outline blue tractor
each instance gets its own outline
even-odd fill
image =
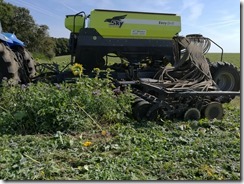
[[[0,83],[4,78],[9,79],[11,79],[12,82],[16,84],[17,83],[26,83],[30,82],[32,77],[34,77],[36,73],[35,66],[35,62],[29,51],[25,48],[25,44],[14,35],[16,34],[2,32],[2,29],[0,24]]]

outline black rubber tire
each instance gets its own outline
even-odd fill
[[[19,67],[16,56],[12,50],[7,46],[6,46],[2,43],[0,43],[0,82],[2,82],[3,78],[12,79],[12,84],[18,84],[20,81],[19,75],[18,73]]]
[[[212,102],[208,104],[204,112],[205,118],[209,119],[210,120],[214,119],[215,118],[220,120],[222,119],[224,114],[222,104],[217,102]]]
[[[26,49],[24,49],[24,61],[27,67],[28,67],[27,71],[28,69],[27,73],[29,78],[32,78],[36,76],[36,71],[35,67],[36,63],[33,58],[30,52]]]
[[[31,54],[28,50],[21,46],[15,46],[10,48],[12,49],[12,50],[15,54],[16,55],[19,66],[19,75],[21,82],[21,83],[25,84],[31,82],[31,78],[35,77],[36,73],[35,64],[35,62]]]
[[[199,120],[201,118],[201,114],[199,110],[196,108],[191,108],[187,110],[184,115],[184,120],[187,120],[185,121],[190,120]]]
[[[234,65],[227,62],[216,62],[218,63],[213,63],[210,67],[211,74],[213,79],[222,91],[239,91],[240,89],[240,73],[238,70]]]

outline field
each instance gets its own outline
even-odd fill
[[[223,120],[210,120],[203,119],[196,121],[159,120],[155,122],[146,121],[138,122],[132,119],[130,103],[132,99],[129,91],[119,96],[114,96],[109,79],[104,80],[98,79],[81,78],[77,84],[68,84],[52,85],[41,83],[34,85],[11,88],[7,86],[1,87],[0,114],[0,179],[5,180],[241,180],[241,162],[240,133],[240,98],[235,98],[230,104],[224,104],[225,115]],[[240,67],[240,54],[225,54],[223,59]],[[70,60],[69,56],[55,58],[55,62],[64,64]],[[219,55],[210,53],[208,56],[212,61],[219,60]]]
[[[229,62],[233,64],[239,68],[240,68],[240,54],[238,53],[224,53],[223,56],[223,61]],[[208,58],[212,61],[220,61],[221,55],[222,54],[216,53],[209,53],[205,56]]]
[[[224,53],[223,56],[223,61],[229,62],[233,64],[239,68],[240,68],[240,54],[238,53]],[[66,65],[70,60],[71,59],[70,56],[59,56],[61,57],[56,57],[53,61],[59,64]],[[219,61],[220,61],[221,55],[220,53],[209,53],[205,56],[208,58],[212,61],[214,62]],[[117,62],[118,59],[116,58],[110,58],[109,62],[111,63],[116,62]]]

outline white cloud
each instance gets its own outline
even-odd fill
[[[124,7],[125,10],[136,11],[148,12],[152,12],[167,13],[172,8],[169,5],[169,0],[144,0],[142,4],[142,1],[140,0],[134,0],[132,1],[123,1]]]
[[[94,9],[113,9],[117,6],[115,5],[119,2],[112,0],[98,0],[100,1],[94,0],[86,0],[82,2],[79,4],[83,4],[81,5],[87,8],[91,8],[88,10],[90,11]],[[88,11],[87,13],[89,13]]]
[[[183,6],[181,11],[181,15],[184,12],[188,15],[187,18],[189,21],[196,21],[202,14],[204,8],[204,4],[200,2],[197,0],[183,0]]]
[[[45,8],[45,9],[40,7],[40,6],[34,3],[33,1],[29,2],[22,0],[7,0],[11,3],[16,4],[21,7],[25,6],[26,7],[30,10],[32,10],[44,15],[51,17],[61,19],[59,18],[63,18],[62,17],[56,14],[51,11],[50,11]]]
[[[170,2],[172,5],[172,1],[168,0],[153,0],[155,1],[149,0],[142,0],[144,1],[138,0],[125,1],[113,0],[98,0],[100,1],[94,0],[75,0],[68,3],[67,4],[67,0],[52,0],[55,1],[61,4],[72,11],[76,9],[80,9],[79,11],[83,10],[87,11],[87,15],[91,10],[96,9],[109,9],[113,10],[132,11],[138,11],[168,13],[173,13],[175,12],[170,12],[171,7],[169,6]]]
[[[79,11],[66,4],[65,2],[60,2],[63,6],[75,13],[78,13]]]
[[[236,53],[240,52],[240,30],[236,23],[234,22],[227,23],[221,22],[219,23],[221,24],[215,25],[216,24],[210,25],[210,24],[202,26],[197,27],[195,30],[202,35],[211,39],[219,45],[224,49],[224,52],[236,52]],[[210,50],[210,52],[220,52],[219,48],[213,45],[212,43],[212,46]]]

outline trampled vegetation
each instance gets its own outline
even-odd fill
[[[133,98],[129,90],[119,95],[114,92],[114,88],[109,79],[90,78],[82,77],[77,84],[55,84],[39,83],[26,86],[10,87],[3,83],[0,93],[0,172],[0,179],[7,180],[240,180],[240,98],[236,98],[229,104],[224,105],[225,115],[223,120],[206,120],[192,121],[166,120],[160,119],[156,122],[145,121],[137,122],[132,118],[130,103]],[[228,62],[240,64],[240,54],[235,54]],[[214,54],[210,54],[209,58],[214,57]]]

